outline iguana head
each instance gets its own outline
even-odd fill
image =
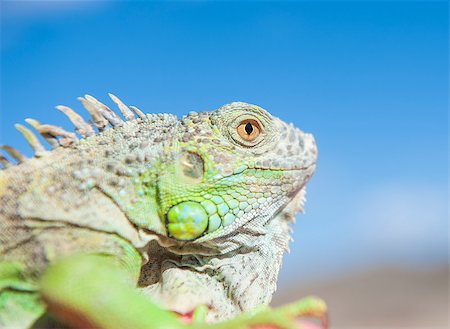
[[[261,216],[270,217],[288,203],[300,190],[312,175],[315,167],[317,151],[312,135],[306,134],[274,117],[258,106],[235,102],[224,106],[213,112],[191,113],[180,120],[176,134],[175,142],[169,146],[169,157],[167,169],[159,175],[158,182],[160,214],[165,222],[168,236],[177,240],[202,242],[233,233],[243,224]]]
[[[301,208],[303,200],[303,188],[314,171],[317,153],[314,137],[274,117],[260,107],[244,103],[231,103],[211,112],[191,113],[180,120],[174,130],[173,142],[167,144],[164,170],[160,172],[157,181],[159,215],[165,224],[168,239],[160,241],[159,245],[164,245],[164,252],[158,247],[151,247],[147,273],[160,273],[159,277],[141,282],[147,292],[165,306],[180,313],[187,313],[199,304],[207,304],[210,309],[209,319],[223,318],[255,306],[268,303],[274,290],[282,255],[290,239],[288,223]]]

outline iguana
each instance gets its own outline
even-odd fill
[[[34,150],[34,157],[29,159],[8,145],[2,147],[18,164],[12,165],[2,156],[3,169],[0,173],[0,328],[28,328],[47,311],[73,327],[118,328],[181,328],[185,326],[176,314],[191,318],[196,327],[223,328],[237,327],[248,328],[261,324],[297,329],[295,317],[301,315],[325,317],[325,304],[319,299],[311,298],[274,310],[260,307],[268,304],[275,289],[282,256],[290,239],[290,223],[303,204],[306,184],[314,171],[317,153],[314,137],[274,117],[258,106],[240,102],[230,103],[210,112],[191,112],[179,120],[171,114],[145,114],[135,107],[128,107],[114,95],[109,94],[120,110],[121,116],[90,95],[78,98],[91,116],[92,122],[86,123],[79,114],[64,106],[56,107],[70,119],[80,137],[59,127],[40,123],[32,119],[25,120],[53,147],[48,152],[29,129],[21,125],[15,125]]]

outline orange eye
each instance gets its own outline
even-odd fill
[[[237,128],[237,132],[241,138],[242,138],[246,141],[252,141],[256,139],[259,136],[260,132],[260,127],[259,123],[255,120],[249,119],[245,119],[247,120],[242,121]]]

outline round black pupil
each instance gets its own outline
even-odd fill
[[[247,123],[245,126],[245,130],[248,135],[250,135],[253,131],[253,127],[251,123]]]

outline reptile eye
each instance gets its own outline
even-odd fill
[[[249,119],[245,119],[247,120],[242,121],[237,128],[237,131],[238,135],[246,141],[252,141],[256,139],[259,135],[261,130],[260,127],[259,123],[255,120]]]

